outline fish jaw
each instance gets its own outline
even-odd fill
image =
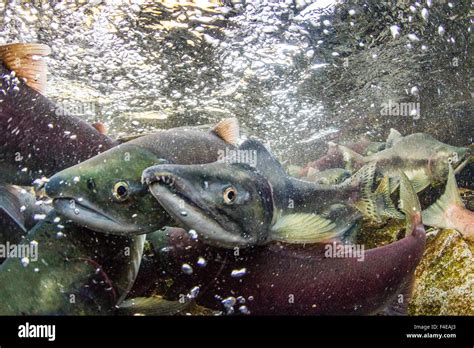
[[[114,220],[106,214],[97,209],[94,205],[83,201],[79,202],[71,198],[55,198],[53,201],[53,207],[59,214],[85,227],[93,229],[94,231],[119,235],[133,235],[146,233],[148,231],[143,231],[138,225],[128,224]]]
[[[143,169],[161,162],[153,153],[139,147],[123,144],[81,163],[57,173],[51,177],[44,185],[44,193],[55,201],[59,212],[76,223],[87,227],[93,231],[123,235],[133,235],[152,232],[161,228],[169,222],[169,217],[159,205],[154,197],[147,192],[147,187],[141,184],[140,180]],[[123,200],[116,195],[115,187],[120,184],[126,187],[127,194]],[[131,155],[134,161],[126,162],[126,155]]]
[[[226,248],[245,247],[257,243],[251,238],[243,238],[244,232],[237,223],[232,221],[222,214],[210,216],[211,212],[199,198],[199,195],[193,185],[184,179],[168,170],[156,170],[159,166],[155,166],[144,171],[142,180],[149,185],[149,190],[167,212],[172,217],[190,229],[194,229],[209,245]]]

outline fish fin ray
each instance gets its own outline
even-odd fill
[[[413,188],[417,193],[422,191],[427,187],[429,186],[431,182],[430,179],[423,170],[414,170],[410,171],[405,171],[405,173],[409,179]]]
[[[413,231],[416,224],[421,224],[421,208],[419,200],[417,195],[410,181],[406,175],[400,170],[400,209],[405,213],[407,226],[407,231]]]
[[[24,217],[21,213],[21,205],[18,199],[14,193],[12,193],[8,186],[0,185],[0,210],[3,210],[22,230],[26,232],[25,221]]]
[[[272,240],[285,242],[288,243],[296,243],[300,244],[307,243],[317,243],[340,237],[343,230],[336,229],[336,224],[330,220],[319,215],[306,213],[296,213],[281,216],[277,219],[271,228]]]
[[[188,308],[192,305],[192,301],[186,301],[182,303],[179,301],[171,301],[163,299],[161,296],[154,296],[150,297],[142,297],[132,298],[124,301],[117,307],[117,315],[140,315],[163,316],[175,315],[180,313]]]
[[[380,212],[380,216],[396,219],[404,219],[404,215],[397,210],[391,198],[391,194],[390,179],[387,175],[381,181],[375,192],[375,197],[382,199],[383,203],[383,207]]]
[[[0,46],[0,58],[9,69],[15,72],[17,76],[26,79],[26,84],[31,88],[42,94],[45,93],[47,82],[47,64],[41,57],[47,56],[51,53],[51,49],[46,45],[42,44],[24,43],[18,43]]]
[[[360,197],[357,201],[352,204],[358,210],[365,216],[373,220],[377,221],[381,220],[377,213],[375,197],[371,190],[375,174],[376,166],[376,162],[372,162],[364,166],[345,182],[341,185],[349,184],[349,185],[357,183],[360,188]]]
[[[389,135],[386,142],[386,149],[387,149],[393,146],[395,142],[396,142],[402,137],[401,133],[393,128],[391,128],[390,131]]]
[[[449,228],[450,224],[446,215],[446,211],[448,207],[454,204],[460,206],[464,207],[464,205],[459,194],[458,188],[454,174],[452,166],[450,164],[449,169],[448,179],[446,184],[445,191],[441,197],[434,203],[424,211],[422,213],[423,220],[426,225],[433,226],[443,228]]]
[[[212,128],[212,132],[214,133],[226,142],[233,145],[237,145],[240,134],[240,129],[239,124],[237,118],[228,118],[221,121]]]

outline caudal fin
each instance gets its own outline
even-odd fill
[[[444,194],[433,204],[422,213],[423,220],[426,225],[442,228],[452,228],[449,218],[446,214],[447,209],[452,205],[456,205],[464,207],[464,205],[459,194],[457,185],[453,169],[451,165],[449,165],[449,171],[448,178]]]
[[[47,67],[46,62],[41,58],[50,54],[52,52],[48,46],[41,44],[19,43],[0,46],[0,59],[8,69],[15,72],[16,76],[26,79],[26,84],[40,93],[44,94],[47,82]]]

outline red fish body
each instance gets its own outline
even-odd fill
[[[353,257],[329,258],[325,256],[325,245],[294,245],[274,244],[270,246],[238,250],[227,250],[213,248],[191,239],[185,231],[180,229],[171,229],[168,245],[161,253],[163,264],[167,272],[173,279],[173,285],[167,295],[185,294],[193,287],[200,286],[200,293],[196,301],[201,305],[215,309],[222,309],[221,300],[231,297],[245,299],[245,305],[252,315],[330,315],[371,314],[379,312],[390,306],[395,301],[399,301],[400,307],[404,307],[409,299],[405,290],[409,285],[414,271],[423,254],[425,246],[425,233],[422,225],[417,225],[409,236],[389,245],[365,251],[363,260]],[[182,270],[183,264],[188,264],[192,269],[192,275]],[[206,264],[204,267],[197,265],[198,258],[203,258]],[[234,274],[245,268],[244,274],[238,277]],[[236,309],[241,305],[237,302]]]

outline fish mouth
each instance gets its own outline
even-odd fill
[[[92,204],[84,200],[79,201],[73,198],[63,197],[53,199],[53,208],[61,215],[80,225],[97,232],[121,235],[131,235],[143,233],[137,225],[125,223],[114,219],[108,215],[94,207]]]
[[[459,174],[465,167],[470,161],[471,159],[468,155],[467,158],[461,162],[455,167],[454,172],[455,175]]]
[[[175,219],[190,229],[194,229],[204,240],[207,244],[224,248],[245,247],[254,244],[253,240],[243,237],[242,228],[234,221],[213,207],[210,207],[199,198],[199,194],[192,184],[188,183],[185,179],[168,171],[149,171],[146,170],[141,180],[148,184],[151,193],[168,213]]]

